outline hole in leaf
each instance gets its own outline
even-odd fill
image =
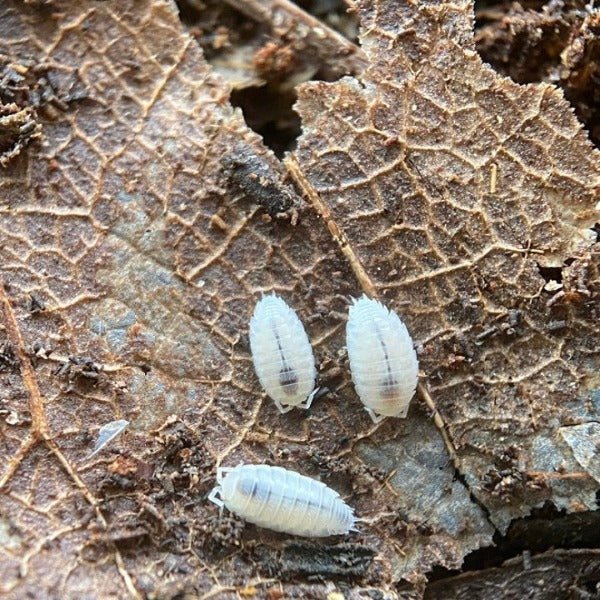
[[[249,127],[263,138],[265,144],[272,149],[278,157],[282,157],[285,152],[294,149],[296,140],[301,132],[301,123],[299,115],[292,108],[296,98],[294,91],[285,91],[269,85],[259,87],[253,87],[232,91],[231,100],[232,105],[241,108],[245,120]]]
[[[562,267],[549,267],[543,266],[538,264],[538,269],[540,274],[546,282],[553,281],[560,283],[562,282]]]
[[[263,137],[264,142],[281,158],[286,151],[294,149],[296,140],[301,133],[300,117],[292,108],[296,100],[295,87],[303,82],[313,80],[333,81],[344,75],[350,74],[351,69],[343,59],[334,58],[325,41],[322,45],[305,31],[313,31],[313,19],[317,18],[354,42],[357,34],[357,17],[355,13],[348,13],[346,4],[341,0],[296,2],[303,9],[313,14],[309,17],[298,17],[298,29],[287,22],[281,24],[277,18],[272,21],[257,9],[258,3],[238,10],[222,0],[177,0],[181,19],[202,49],[205,57],[217,72],[229,82],[232,90],[230,98],[232,105],[240,108],[249,127]],[[291,8],[287,18],[294,18],[294,12]]]

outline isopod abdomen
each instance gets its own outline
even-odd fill
[[[255,371],[264,390],[274,401],[280,412],[284,413],[295,407],[309,408],[313,398],[316,375],[315,360],[307,334],[297,314],[276,294],[264,296],[257,304],[250,322],[250,344]]]
[[[218,468],[217,473],[217,485],[209,495],[209,499],[220,507],[224,506],[247,521],[272,530],[307,537],[322,537],[333,535],[345,534],[354,529],[355,519],[352,509],[340,498],[339,494],[321,482],[283,468],[264,465],[240,465],[234,468]]]
[[[359,299],[354,301],[349,310],[349,316],[346,328],[346,342],[352,376],[356,391],[367,411],[375,423],[388,416],[404,418],[418,383],[418,361],[411,337],[406,327],[397,314],[378,301],[370,299],[364,295]]]

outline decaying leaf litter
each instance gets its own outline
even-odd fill
[[[240,588],[321,597],[339,585],[349,594],[394,593],[394,582],[404,579],[420,585],[431,566],[458,567],[469,550],[491,543],[492,533],[547,500],[569,511],[594,510],[596,485],[587,457],[586,423],[596,421],[598,346],[598,250],[591,228],[597,220],[598,158],[561,96],[550,86],[518,86],[492,73],[472,50],[471,5],[367,3],[359,8],[368,67],[358,78],[303,86],[298,106],[304,129],[298,150],[281,166],[229,105],[227,86],[208,67],[169,4],[158,2],[119,6],[63,2],[45,7],[9,3],[1,16],[2,54],[28,75],[30,61],[46,65],[55,98],[80,90],[77,101],[58,111],[54,103],[36,108],[44,138],[12,158],[1,179],[3,345],[16,360],[0,371],[5,409],[31,415],[31,425],[3,424],[2,535],[3,591],[10,595],[64,596],[101,589],[108,595],[170,597],[184,592],[235,597]],[[280,464],[320,479],[339,490],[370,523],[361,534],[338,543],[297,545],[295,541],[220,517],[206,501],[217,467],[241,462]],[[388,419],[375,427],[352,392],[343,355],[344,295],[376,294],[403,315],[418,344],[424,378],[420,396],[404,421]],[[257,296],[272,289],[285,294],[299,310],[315,346],[317,361],[338,376],[325,383],[333,393],[315,402],[308,417],[296,410],[283,417],[261,394],[252,371],[246,329]],[[131,430],[89,464],[82,465],[101,423],[129,419]],[[85,357],[109,367],[96,378],[56,376],[52,355]],[[268,178],[231,188],[230,153],[269,167]],[[282,193],[299,213],[298,224],[266,213],[251,200],[260,188],[267,198]],[[565,293],[550,305],[544,273],[562,274]],[[31,293],[46,307],[31,314]],[[312,573],[336,583],[308,584]],[[32,93],[38,80],[24,78]],[[33,356],[34,344],[49,351]]]
[[[500,72],[520,83],[543,81],[553,82],[560,86],[579,118],[585,125],[591,140],[597,147],[600,136],[600,119],[598,81],[600,74],[600,42],[597,34],[600,23],[600,14],[594,4],[580,0],[561,0],[557,2],[549,2],[536,11],[516,3],[506,6],[506,10],[498,10],[499,6],[482,4],[476,12],[476,19],[480,26],[475,35],[477,48],[483,59]]]

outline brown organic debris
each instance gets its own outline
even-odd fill
[[[180,0],[185,19],[212,65],[230,81],[234,89],[252,85],[275,84],[290,88],[296,83],[307,80],[318,73],[320,77],[331,80],[346,74],[359,72],[365,65],[364,56],[360,48],[289,0],[206,0],[201,11],[192,0]]]
[[[567,97],[573,105],[580,120],[585,123],[590,133],[590,138],[598,145],[600,141],[600,13],[597,11],[585,17],[578,29],[573,29],[567,44],[561,55],[560,82],[565,91]]]
[[[481,570],[438,581],[429,586],[424,596],[426,600],[456,600],[476,597],[513,598],[534,597],[543,600],[572,597],[591,598],[596,595],[598,582],[600,578],[600,554],[598,550],[552,550],[533,558],[526,553],[508,561],[499,567]]]
[[[37,122],[35,112],[32,107],[27,107],[21,108],[16,103],[4,104],[0,103],[0,166],[6,167],[10,161],[20,154],[21,151],[33,140],[41,136],[41,124]]]
[[[600,16],[591,3],[580,0],[559,0],[542,4],[538,11],[516,2],[508,6],[501,3],[487,4],[475,14],[479,25],[475,38],[478,50],[485,61],[493,65],[495,69],[521,83],[541,81],[551,82],[561,86],[574,108],[578,117],[585,125],[592,140],[597,146],[600,139],[600,91],[598,26]]]

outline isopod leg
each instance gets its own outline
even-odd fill
[[[386,416],[384,415],[376,415],[376,414],[373,410],[369,408],[365,408],[371,418],[376,425],[386,418]]]
[[[295,405],[289,405],[285,407],[278,401],[274,400],[276,406],[281,414],[284,414],[290,411],[294,408],[295,408]]]
[[[319,392],[321,388],[315,388],[317,389],[313,390],[304,403],[297,405],[301,408],[308,410],[310,407],[317,394],[317,392]]]
[[[230,472],[234,470],[234,468],[232,467],[218,467],[217,470],[217,484],[221,484],[223,479],[223,475]]]
[[[221,487],[219,486],[215,486],[217,487],[213,488],[208,497],[208,500],[219,506],[221,510],[223,509],[224,505],[224,503],[222,499],[218,497],[218,495],[221,491]]]
[[[353,522],[351,526],[348,531],[350,532],[354,532],[361,533],[361,530],[357,527],[357,523],[363,521],[362,519],[358,518],[355,517]]]

